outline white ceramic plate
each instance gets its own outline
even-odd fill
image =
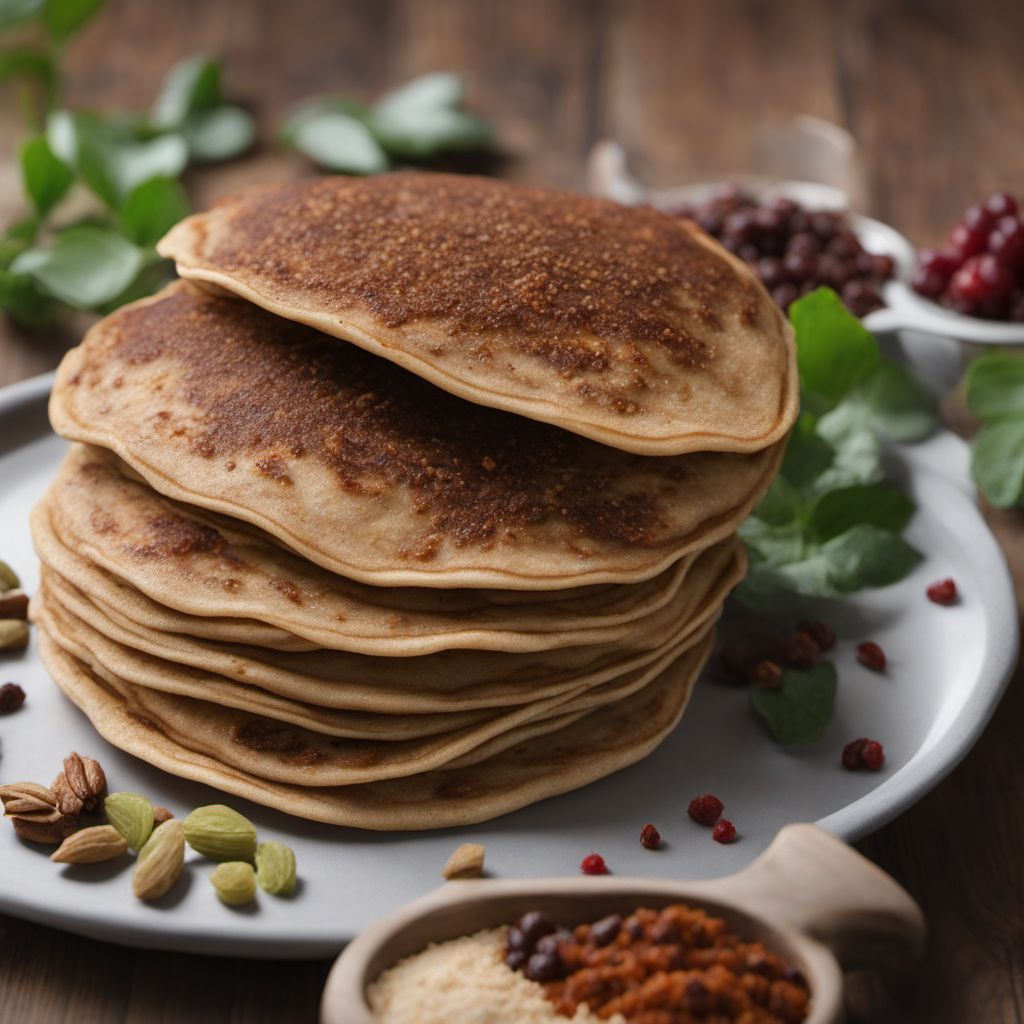
[[[123,943],[196,952],[293,958],[330,955],[376,918],[439,884],[441,866],[457,844],[470,838],[485,844],[490,872],[506,878],[573,875],[582,856],[599,850],[617,874],[690,878],[729,874],[753,859],[788,821],[816,821],[845,839],[854,839],[890,820],[935,785],[968,750],[986,724],[1016,660],[1017,640],[1014,595],[1004,559],[971,499],[965,445],[947,433],[894,454],[920,507],[908,537],[926,556],[922,566],[897,586],[860,595],[833,620],[840,631],[838,711],[823,741],[806,750],[782,750],[770,741],[747,709],[744,691],[702,681],[678,731],[648,760],[589,787],[477,827],[431,833],[377,834],[303,823],[265,808],[227,800],[257,822],[262,837],[276,837],[295,848],[303,886],[292,901],[261,895],[256,909],[235,912],[219,904],[206,878],[211,865],[198,859],[169,897],[155,905],[139,904],[131,896],[129,863],[60,869],[41,849],[17,841],[12,829],[0,823],[0,910],[70,930]],[[29,695],[24,709],[0,720],[0,781],[50,781],[72,748],[99,758],[114,788],[141,791],[181,815],[195,806],[224,799],[212,789],[177,780],[106,745],[49,680],[32,646],[24,655],[0,659],[0,678],[21,681]],[[37,584],[37,566],[28,534],[28,512],[53,475],[65,445],[49,432],[44,409],[50,378],[39,378],[0,392],[0,555],[17,569],[29,591]],[[720,795],[742,838],[732,846],[719,846],[685,815],[689,798],[707,789]],[[837,763],[842,744],[859,735],[878,737],[886,746],[887,764],[879,774],[845,772]],[[885,675],[874,675],[855,663],[853,645],[869,636],[884,647],[892,665]],[[926,584],[953,575],[963,594],[962,604],[944,609],[925,600]],[[641,848],[638,831],[649,820],[660,829],[667,846],[657,853]]]

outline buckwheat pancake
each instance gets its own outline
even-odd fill
[[[743,550],[733,544],[695,567],[694,586],[681,592],[678,601],[637,625],[629,641],[527,654],[475,651],[442,652],[415,659],[393,659],[329,651],[290,653],[197,640],[183,635],[168,635],[134,625],[43,566],[43,582],[64,607],[101,634],[125,646],[163,660],[212,673],[292,699],[333,708],[389,714],[447,712],[516,706],[592,687],[653,663],[665,649],[698,632],[718,611],[725,597],[744,572]]]
[[[98,676],[127,696],[139,710],[189,739],[190,746],[265,779],[312,787],[350,785],[417,774],[453,763],[468,764],[490,757],[530,737],[557,731],[595,709],[624,700],[646,686],[685,651],[698,645],[713,627],[713,620],[692,636],[661,652],[656,663],[593,687],[528,704],[459,729],[412,739],[372,738],[356,739],[288,723],[243,709],[184,696],[160,688],[132,685],[109,663],[84,659]],[[55,625],[61,613],[40,615],[40,626],[56,644],[69,650],[73,645]]]
[[[61,364],[49,409],[58,434],[113,450],[157,491],[171,498],[247,521],[329,571],[378,586],[483,587],[517,590],[544,590],[651,579],[682,557],[732,534],[767,489],[782,456],[784,441],[750,455],[714,452],[658,458],[627,454],[545,424],[465,402],[387,361],[241,302],[203,294],[181,282],[158,295],[120,309],[95,326]]]
[[[159,243],[159,253],[175,260],[181,276],[221,287],[283,317],[299,321],[385,357],[464,399],[549,423],[624,450],[652,456],[699,451],[755,452],[783,438],[796,416],[798,398],[793,342],[786,319],[751,272],[690,222],[647,208],[628,208],[606,200],[464,176],[406,173],[363,178],[326,178],[252,188],[180,223]]]
[[[370,830],[417,830],[461,826],[488,820],[546,798],[576,789],[648,756],[673,729],[683,713],[696,678],[711,649],[712,636],[673,663],[658,680],[624,701],[601,709],[555,733],[527,741],[479,764],[358,786],[313,788],[269,782],[193,749],[167,725],[136,709],[127,698],[40,632],[40,652],[59,687],[88,716],[99,733],[113,745],[179,777],[190,779],[299,817]]]
[[[256,530],[242,530],[228,519],[164,499],[144,483],[124,478],[112,453],[78,444],[70,450],[44,500],[31,514],[32,531],[40,558],[89,594],[95,593],[140,622],[168,632],[189,632],[213,638],[295,650],[301,636],[316,646],[392,656],[420,655],[447,648],[475,648],[523,651],[612,641],[628,632],[629,624],[662,608],[677,595],[695,555],[688,555],[649,582],[544,593],[548,601],[509,604],[499,592],[372,587],[337,576],[293,555]],[[145,609],[139,595],[129,595],[117,581],[130,583],[163,608]],[[167,608],[205,619],[202,623],[167,621]]]

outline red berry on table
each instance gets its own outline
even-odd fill
[[[725,806],[721,800],[712,794],[706,793],[693,798],[688,807],[688,814],[691,819],[699,824],[706,826],[711,826],[720,818]]]
[[[955,581],[951,578],[947,578],[936,582],[930,585],[927,589],[927,596],[932,602],[943,605],[948,605],[954,603],[957,599],[957,589]]]
[[[734,842],[737,836],[737,832],[733,823],[726,819],[721,819],[715,825],[712,831],[712,839],[718,843],[727,844]]]
[[[988,250],[994,256],[1005,266],[1020,271],[1024,266],[1024,224],[1014,216],[1009,216],[1000,219],[989,235],[987,244]]]
[[[970,257],[984,250],[988,233],[987,229],[976,227],[971,227],[963,223],[959,223],[951,231],[949,237],[949,244],[964,258]]]
[[[843,748],[841,756],[841,762],[844,769],[851,771],[857,771],[862,765],[862,754],[863,748],[867,741],[867,738],[860,738],[849,742]]]
[[[876,643],[872,641],[867,641],[857,645],[857,660],[866,667],[877,672],[881,672],[885,670],[887,662],[886,656],[882,648]]]
[[[640,842],[646,848],[652,850],[657,850],[661,844],[661,837],[657,828],[652,823],[648,823],[643,826],[640,836]]]
[[[24,691],[21,686],[12,682],[8,682],[0,686],[0,715],[10,714],[20,709],[24,703],[26,696]]]
[[[600,854],[592,853],[582,859],[580,864],[580,868],[583,873],[589,875],[603,875],[609,873],[605,860]]]

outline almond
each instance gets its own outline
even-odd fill
[[[111,825],[102,825],[83,829],[68,836],[51,856],[51,860],[58,863],[77,864],[91,864],[110,860],[122,855],[128,850],[127,841]]]

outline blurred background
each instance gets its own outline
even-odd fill
[[[409,162],[495,173],[524,182],[585,189],[588,153],[603,137],[620,141],[641,179],[667,186],[757,168],[765,127],[807,114],[841,125],[857,144],[852,173],[862,210],[896,226],[917,245],[936,243],[967,204],[999,188],[1024,191],[1024,4],[1017,0],[189,0],[67,0],[63,3],[3,0],[0,4],[0,220],[5,268],[32,245],[52,244],[69,222],[95,227],[124,259],[123,280],[97,282],[81,252],[58,283],[74,301],[53,309],[0,270],[0,302],[17,316],[0,318],[0,385],[52,368],[90,317],[166,270],[152,260],[152,242],[167,221],[247,182],[338,170],[375,170]],[[1021,1019],[1024,954],[1017,850],[987,830],[986,796],[1004,790],[1006,756],[1019,746],[1020,678],[995,725],[961,768],[925,801],[861,846],[914,892],[928,911],[934,937],[927,962],[912,977],[853,979],[854,1021],[1005,1021]],[[327,965],[225,961],[125,950],[0,917],[0,1021],[313,1021]],[[461,75],[466,96],[417,94],[382,112],[379,99],[418,76],[441,71]],[[150,170],[168,183],[132,199]],[[1021,816],[1021,799],[1004,794],[999,813]],[[75,166],[70,181],[49,158],[55,152]],[[1019,529],[1007,515],[992,520],[997,533]],[[35,185],[28,195],[22,181],[27,159]]]

